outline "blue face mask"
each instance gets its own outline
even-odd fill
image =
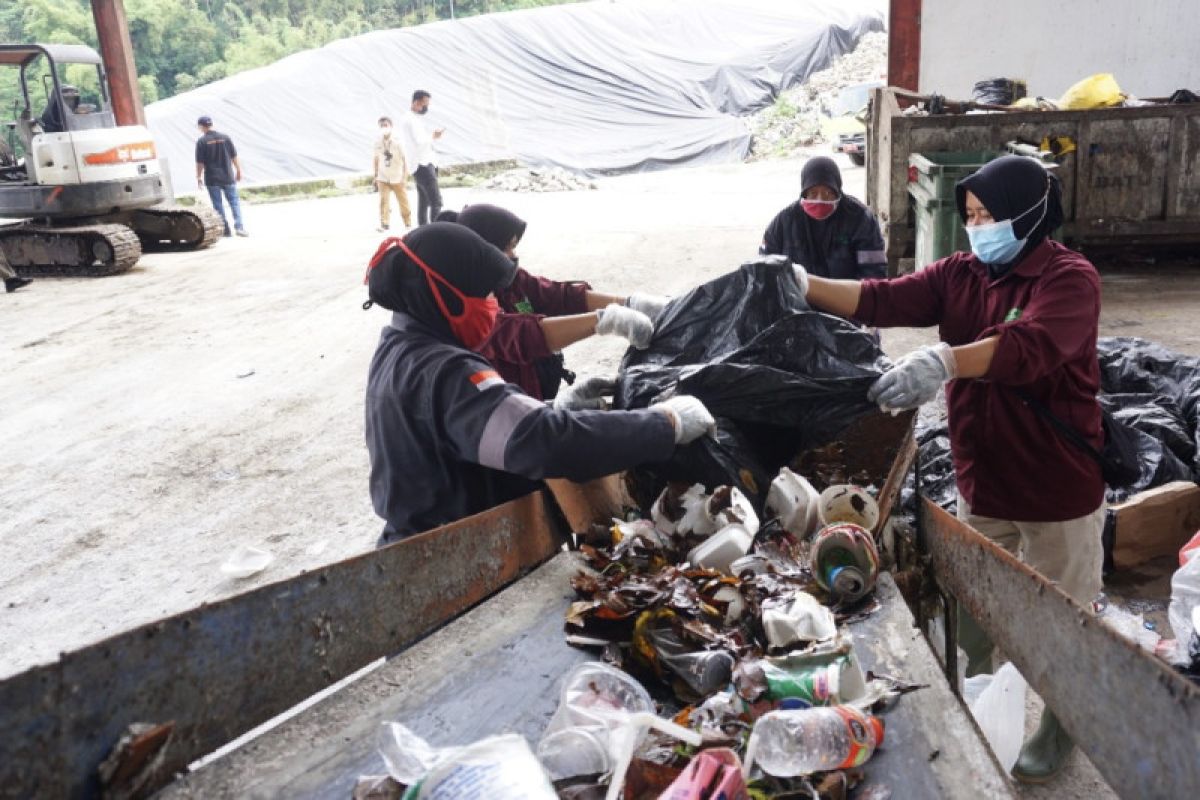
[[[1040,206],[1047,206],[1048,190],[1041,200],[1031,208],[1011,219],[981,225],[965,226],[973,254],[985,264],[1006,264],[1015,259],[1027,242],[1027,238],[1017,239],[1013,230],[1013,222],[1032,212]],[[1035,230],[1045,215],[1047,208],[1043,207],[1042,214],[1030,230]]]

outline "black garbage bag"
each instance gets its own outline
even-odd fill
[[[1174,398],[1163,394],[1137,393],[1116,393],[1099,395],[1100,405],[1122,423],[1143,432],[1160,441],[1182,462],[1191,464],[1196,454],[1196,445],[1189,433],[1187,424],[1183,418],[1182,412]]]
[[[1192,458],[1188,463],[1193,473],[1200,475],[1200,358],[1179,354],[1157,343],[1135,337],[1105,337],[1098,340],[1098,353],[1101,370],[1102,391],[1106,394],[1125,394],[1136,393],[1162,395],[1173,399],[1178,407],[1193,445]]]
[[[972,98],[977,103],[996,105],[1009,105],[1026,96],[1027,89],[1025,81],[1005,78],[994,78],[976,82],[973,87]]]
[[[618,408],[640,408],[678,394],[696,395],[718,419],[718,434],[677,449],[670,462],[646,468],[659,480],[683,480],[703,483],[709,490],[720,484],[736,485],[759,506],[777,470],[804,449],[824,445],[861,416],[876,410],[865,394],[888,364],[873,335],[845,320],[808,309],[787,260],[773,257],[751,262],[672,301],[657,320],[655,337],[646,351],[628,350],[618,379],[614,405]]]
[[[684,366],[707,363],[748,343],[777,321],[796,312],[810,310],[796,282],[790,261],[781,256],[768,256],[743,264],[738,270],[701,285],[671,301],[655,321],[655,332],[650,347],[645,350],[628,349],[621,366],[622,372],[631,367],[644,364]]]
[[[951,452],[947,420],[944,415],[936,416],[922,413],[918,417],[915,433],[915,438],[918,449],[916,465],[920,472],[921,495],[930,499],[949,513],[955,514],[957,506],[957,487]],[[901,491],[901,508],[907,513],[914,516],[919,512],[916,490],[916,470],[910,472]]]

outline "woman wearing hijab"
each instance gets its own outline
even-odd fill
[[[1069,441],[1023,400],[1022,394],[1042,404],[1100,451],[1103,443],[1096,344],[1100,306],[1100,280],[1095,268],[1082,255],[1048,238],[1063,219],[1059,181],[1036,160],[1005,155],[957,183],[956,202],[971,242],[971,253],[957,253],[896,280],[840,281],[811,276],[796,266],[797,278],[813,306],[876,326],[939,326],[940,343],[905,355],[871,387],[869,396],[885,410],[913,409],[933,399],[945,383],[952,453],[959,494],[958,517],[1047,577],[1086,609],[1101,588],[1104,483],[1097,460]],[[1021,751],[1013,775],[1025,782],[1046,782],[1061,770],[1074,746],[1048,707],[1037,732]],[[975,622],[962,613],[959,637],[969,659],[967,675],[991,671],[992,645]]]
[[[802,264],[810,275],[839,279],[881,278],[886,276],[886,257],[882,235],[875,214],[857,199],[843,194],[840,170],[835,162],[826,156],[808,159],[801,172],[801,199],[782,209],[767,227],[759,252],[764,255],[774,254],[783,255],[796,264]]]
[[[386,521],[380,545],[474,514],[532,491],[542,478],[561,477],[582,482],[643,463],[667,459],[676,444],[689,442],[714,428],[713,418],[696,398],[681,395],[639,411],[567,411],[553,409],[504,381],[476,349],[489,335],[498,311],[494,293],[511,285],[517,269],[510,259],[467,228],[450,223],[432,223],[382,243],[368,269],[369,302],[393,311],[391,323],[384,328],[369,371],[365,405],[366,441],[371,463],[370,491],[375,510]]]
[[[645,348],[653,335],[653,320],[666,304],[668,298],[638,293],[625,297],[596,292],[585,282],[559,282],[535,276],[518,266],[512,284],[495,294],[502,311],[491,336],[480,346],[479,351],[497,370],[504,379],[521,386],[532,397],[549,400],[555,398],[563,376],[574,376],[565,370],[561,350],[567,346],[596,334],[613,334],[625,337],[634,347]],[[518,260],[515,250],[526,230],[526,223],[510,211],[490,204],[474,204],[457,213],[449,211],[440,214],[438,220],[456,222],[472,230],[506,254],[516,266]]]

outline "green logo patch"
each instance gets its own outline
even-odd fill
[[[515,304],[516,312],[530,314],[534,313],[534,308],[528,298],[523,298]]]
[[[1012,307],[1005,317],[1004,322],[1012,322],[1020,319],[1023,310],[1018,307]]]

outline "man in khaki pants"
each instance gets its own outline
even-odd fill
[[[390,226],[390,197],[393,192],[397,199],[405,228],[411,227],[411,215],[406,188],[408,172],[400,143],[392,137],[392,123],[389,117],[381,117],[378,122],[382,134],[375,144],[373,170],[376,186],[380,196],[380,232],[388,230]]]

